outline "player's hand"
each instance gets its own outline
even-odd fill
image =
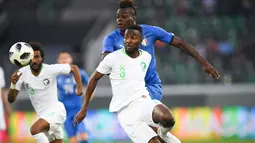
[[[216,69],[210,64],[207,62],[206,63],[202,65],[203,70],[210,76],[211,76],[216,79],[220,79],[220,75]]]
[[[77,85],[76,91],[76,95],[82,95],[83,93],[82,89],[83,91],[83,88],[78,86]]]
[[[77,114],[74,119],[74,128],[78,123],[82,122],[85,117],[86,117],[87,109],[82,108]]]
[[[18,71],[14,73],[13,73],[11,77],[11,81],[14,85],[15,84],[17,83],[19,79],[22,74],[22,73]]]

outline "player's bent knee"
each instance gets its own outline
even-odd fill
[[[151,138],[148,143],[161,143],[156,135],[155,137]]]
[[[39,128],[33,125],[30,129],[30,133],[33,135],[39,134],[41,132]]]
[[[168,114],[164,114],[163,116],[162,114],[162,118],[161,116],[164,126],[165,127],[173,127],[175,123],[175,121],[174,117]]]
[[[69,141],[71,143],[77,143],[78,141],[77,137],[75,136],[71,137],[70,136]]]
[[[82,141],[87,141],[88,139],[88,137],[86,133],[82,133],[81,132],[80,137]]]

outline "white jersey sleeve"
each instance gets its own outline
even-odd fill
[[[68,64],[54,64],[50,65],[51,67],[51,69],[54,75],[55,73],[56,77],[58,75],[69,74],[71,71],[71,66]]]
[[[111,72],[114,61],[114,56],[113,54],[115,53],[111,53],[107,55],[99,65],[96,70],[96,71],[101,73],[104,74],[110,74]]]
[[[0,68],[0,88],[4,88],[5,86],[5,81],[4,72],[1,66]]]

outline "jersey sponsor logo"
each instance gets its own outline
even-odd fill
[[[50,80],[48,79],[44,79],[43,82],[44,85],[47,86],[50,84]]]
[[[141,65],[142,71],[146,71],[145,70],[147,66],[145,62],[141,62],[140,67]]]
[[[147,38],[144,38],[142,42],[143,47],[144,46],[147,46],[148,45],[148,41]]]

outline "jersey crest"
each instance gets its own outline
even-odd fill
[[[43,80],[43,84],[46,86],[48,86],[50,82],[50,80],[46,78],[46,79]]]
[[[147,46],[148,45],[148,41],[147,38],[144,38],[142,42],[143,47],[144,46]]]
[[[142,71],[145,71],[147,66],[145,62],[141,62],[140,67],[141,65]]]

